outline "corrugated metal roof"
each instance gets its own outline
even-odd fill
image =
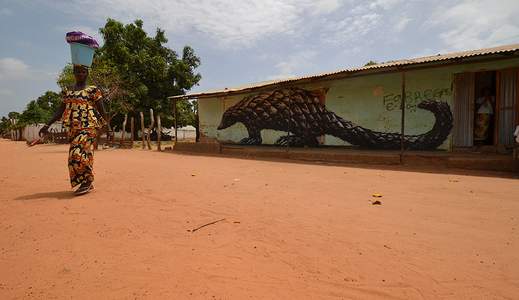
[[[335,75],[354,73],[365,71],[373,71],[373,73],[382,72],[391,68],[412,65],[416,65],[439,62],[455,60],[466,58],[516,52],[519,51],[519,44],[512,44],[496,47],[449,53],[401,60],[391,61],[379,64],[348,69],[314,75],[259,82],[230,88],[218,89],[201,92],[168,97],[172,99],[188,97],[189,98],[202,97],[206,97],[223,94],[242,92],[284,83],[289,83],[307,79],[316,79],[323,78]]]

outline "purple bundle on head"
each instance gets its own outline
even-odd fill
[[[72,32],[68,32],[66,35],[66,41],[69,43],[79,43],[95,49],[99,48],[99,46],[96,40],[92,37],[88,35],[78,31],[74,31]]]

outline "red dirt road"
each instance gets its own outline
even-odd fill
[[[0,140],[0,299],[50,299],[61,298],[88,299],[438,299],[519,299],[519,179],[504,175],[472,172],[468,175],[422,173],[405,170],[389,170],[196,156],[133,150],[104,150],[95,153],[96,191],[78,199],[71,196],[66,165],[67,145],[42,145],[29,148],[23,144]],[[188,230],[222,218],[226,219],[192,233]],[[372,193],[381,193],[383,198],[372,199]],[[380,200],[383,205],[370,205],[372,200]]]

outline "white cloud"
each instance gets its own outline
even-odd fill
[[[0,80],[12,80],[23,79],[29,77],[30,73],[29,66],[22,61],[15,58],[7,57],[0,59]]]
[[[50,72],[45,70],[33,68],[20,59],[9,57],[0,58],[0,82],[6,86],[0,86],[3,87],[8,86],[10,81],[28,80],[35,81],[39,81],[44,80],[44,77],[51,76],[56,77],[58,73],[54,72]]]
[[[387,34],[382,33],[388,28],[393,28],[396,33],[402,32],[407,26],[412,19],[407,16],[409,13],[409,5],[414,1],[392,0],[384,0],[366,1],[357,0],[350,1],[348,9],[344,14],[336,15],[334,19],[326,19],[322,24],[321,36],[322,40],[332,46],[345,45],[351,46],[353,43],[358,44],[358,43],[369,44],[369,41],[377,40],[382,40],[390,38]],[[364,38],[369,35],[369,39]]]
[[[316,1],[311,1],[307,3],[312,14],[326,14],[334,12],[342,6],[344,1],[338,0],[314,0]]]
[[[378,26],[382,16],[376,13],[369,13],[364,15],[347,17],[340,21],[334,22],[329,22],[324,25],[322,36],[323,41],[332,44],[339,45],[351,42],[362,37],[374,29]]]
[[[407,17],[401,17],[396,23],[394,27],[396,32],[402,32],[407,26],[412,19]]]
[[[449,2],[436,10],[426,24],[427,27],[431,27],[440,30],[439,36],[441,40],[449,50],[472,49],[519,42],[519,20],[516,15],[519,15],[519,6],[516,0],[501,0],[497,3],[493,1],[473,0],[463,0],[454,5]]]
[[[252,0],[179,0],[175,1],[165,0],[146,1],[136,0],[78,0],[63,2],[58,6],[54,1],[45,0],[51,5],[71,14],[81,12],[84,16],[101,20],[111,17],[128,22],[141,17],[148,26],[158,26],[170,32],[195,32],[204,34],[213,39],[221,46],[230,47],[238,47],[250,46],[268,36],[276,34],[289,34],[298,29],[304,15],[327,14],[339,9],[344,1],[340,0],[264,0],[260,1]],[[88,14],[83,13],[88,10]]]
[[[386,11],[391,9],[405,2],[402,0],[372,0],[368,1],[362,0],[351,1],[351,7],[350,12],[354,15],[361,15],[371,13],[375,11]]]
[[[7,8],[1,8],[0,11],[0,16],[8,16],[13,15],[13,11],[11,9]]]
[[[303,70],[312,66],[312,59],[316,57],[317,52],[312,50],[304,50],[291,55],[285,60],[280,62],[275,65],[277,72],[275,75],[268,76],[267,80],[285,79],[295,77]]]
[[[369,4],[369,8],[372,9],[381,8],[387,10],[392,8],[404,2],[403,0],[375,0]]]

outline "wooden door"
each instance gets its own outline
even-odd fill
[[[496,142],[501,145],[510,146],[514,144],[514,139],[513,135],[517,121],[518,83],[519,78],[518,73],[518,69],[509,69],[498,71],[497,76],[496,114]]]
[[[474,121],[475,73],[461,73],[459,74],[455,74],[454,79],[454,124],[452,133],[453,137],[453,147],[473,147],[473,131]]]

